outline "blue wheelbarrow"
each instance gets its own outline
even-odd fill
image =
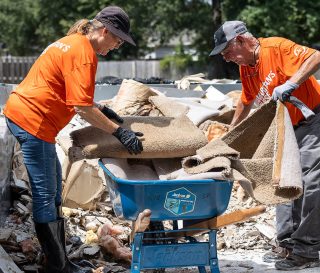
[[[174,267],[198,267],[200,273],[206,273],[206,267],[210,267],[210,273],[219,273],[218,261],[216,245],[216,236],[217,228],[233,223],[242,221],[250,217],[264,212],[265,207],[238,211],[238,214],[231,213],[222,218],[217,217],[224,213],[229,203],[233,182],[229,181],[209,180],[156,180],[142,181],[128,180],[117,178],[108,170],[100,159],[99,164],[104,171],[114,211],[118,218],[135,221],[140,213],[146,209],[151,210],[149,231],[138,232],[133,235],[131,273],[138,273],[144,269],[162,269]],[[198,242],[192,235],[206,232],[210,235],[208,242]],[[173,230],[164,230],[161,222],[166,220],[173,220]],[[188,224],[186,228],[178,228],[178,220],[183,220],[184,225]],[[183,236],[183,242],[180,241]]]

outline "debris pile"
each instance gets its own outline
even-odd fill
[[[67,221],[66,244],[67,253],[70,260],[81,265],[82,260],[88,260],[96,267],[102,266],[106,268],[104,272],[124,272],[128,269],[131,258],[131,253],[128,242],[131,230],[130,226],[130,222],[120,220],[116,218],[112,211],[109,197],[96,205],[96,210],[91,210],[75,209],[63,207],[63,214]],[[14,205],[2,228],[0,230],[0,243],[6,253],[8,253],[12,260],[19,268],[25,272],[42,272],[43,258],[41,254],[41,248],[36,236],[33,222],[30,215],[31,204],[31,198],[29,193],[25,193],[21,195],[15,193]]]
[[[230,225],[219,230],[217,238],[217,249],[222,252],[227,251],[233,251],[238,252],[259,249],[268,249],[275,244],[275,206],[267,206],[266,212],[257,216],[253,217],[249,220],[243,223]],[[237,185],[237,182],[235,182],[230,201],[227,211],[225,213],[238,210],[245,208],[250,208],[259,205],[250,197],[243,198],[239,197],[239,189],[243,189]]]
[[[131,233],[131,222],[119,219],[114,214],[109,196],[106,194],[105,200],[98,202],[95,210],[88,210],[63,207],[63,214],[67,221],[67,241],[66,241],[68,257],[73,261],[78,263],[85,259],[89,261],[97,267],[102,266],[110,270],[105,272],[129,272],[131,257],[129,238]],[[40,251],[40,246],[35,234],[33,222],[30,216],[31,200],[30,195],[25,193],[23,195],[15,194],[14,204],[21,204],[13,207],[9,216],[0,231],[0,243],[5,251],[9,254],[12,260],[19,268],[25,272],[40,272],[43,262],[43,258]],[[219,253],[239,252],[243,252],[251,250],[268,249],[274,241],[275,232],[274,221],[275,211],[273,206],[269,206],[266,213],[254,217],[246,222],[228,226],[219,230],[217,234],[217,247]],[[245,208],[249,208],[257,205],[250,197],[243,200],[237,199],[239,195],[236,184],[232,192],[231,198],[227,212]],[[196,236],[198,240],[203,241],[208,240],[208,234]],[[172,228],[172,224],[169,220],[164,223],[166,228]],[[23,205],[24,209],[20,209]]]

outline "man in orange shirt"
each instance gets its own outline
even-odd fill
[[[69,122],[76,112],[91,124],[115,136],[127,149],[131,153],[139,154],[142,150],[142,143],[138,137],[143,134],[123,128],[111,120],[112,119],[120,123],[124,122],[115,112],[108,108],[94,103],[93,99],[97,64],[96,54],[106,55],[110,50],[117,49],[125,42],[135,45],[129,33],[130,27],[129,17],[122,9],[116,6],[109,6],[100,11],[93,20],[84,19],[79,21],[71,28],[66,36],[48,46],[37,60],[24,80],[11,94],[6,104],[4,111],[9,129],[20,143],[32,190],[33,206],[33,217],[38,238],[46,257],[46,273],[83,273],[92,272],[92,269],[84,269],[69,261],[66,254],[64,220],[60,214],[62,181],[60,164],[58,160],[55,148],[55,138],[60,130]]]
[[[226,61],[233,61],[239,65],[242,84],[242,96],[238,103],[231,125],[235,126],[247,116],[253,104],[260,105],[271,99],[283,101],[288,109],[294,128],[300,151],[303,177],[304,193],[300,198],[288,204],[277,205],[276,211],[278,247],[263,257],[265,261],[275,261],[275,268],[288,271],[320,266],[319,260],[320,242],[320,134],[319,126],[320,122],[320,86],[312,74],[318,70],[320,65],[320,53],[313,49],[299,45],[287,39],[278,37],[262,38],[257,39],[248,31],[244,23],[240,21],[227,21],[214,33],[215,47],[210,55],[222,54]],[[287,101],[291,94],[299,99],[317,114],[310,120],[304,120],[301,112]]]

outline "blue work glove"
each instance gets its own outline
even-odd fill
[[[119,123],[123,124],[123,119],[118,115],[111,109],[105,106],[104,105],[102,109],[101,110],[101,111],[107,118],[112,119],[113,119]]]
[[[134,132],[128,129],[122,128],[123,127],[118,127],[118,128],[113,134],[127,149],[130,154],[138,154],[142,152],[143,150],[142,142],[141,141],[138,137],[139,135],[139,137],[143,136],[143,133],[139,132]]]
[[[283,102],[288,101],[290,97],[292,92],[299,87],[299,85],[288,80],[285,83],[274,88],[272,96],[272,99],[275,101],[279,99],[279,100]]]

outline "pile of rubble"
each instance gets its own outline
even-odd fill
[[[219,251],[223,252],[227,250],[242,251],[258,249],[269,249],[273,245],[275,245],[275,206],[267,206],[266,212],[257,216],[252,217],[247,221],[242,223],[230,225],[219,230],[217,241],[217,247]],[[258,205],[251,197],[244,200],[238,197],[237,184],[233,189],[227,212],[254,207]]]
[[[81,261],[86,260],[90,261],[94,266],[105,266],[104,273],[111,272],[129,272],[130,261],[131,257],[129,238],[131,231],[131,222],[118,219],[113,212],[109,196],[105,194],[105,200],[98,202],[95,210],[72,209],[65,207],[63,209],[64,216],[67,220],[67,252],[70,259],[81,264]],[[42,262],[42,256],[40,250],[40,246],[35,235],[34,226],[30,214],[32,204],[29,188],[24,188],[19,185],[13,184],[14,196],[15,196],[14,205],[9,216],[0,231],[0,243],[4,249],[10,256],[15,264],[26,273],[30,272],[41,272]],[[217,234],[217,247],[219,253],[228,252],[232,251],[237,252],[270,248],[270,243],[272,244],[275,235],[274,220],[275,212],[274,207],[269,206],[265,213],[255,217],[246,222],[228,226],[219,230]],[[239,200],[239,192],[235,184],[231,197],[227,212],[255,206],[255,202],[250,198]],[[198,240],[208,240],[208,235],[198,235]],[[170,227],[171,223],[166,221],[165,226]],[[19,195],[18,188],[21,190]]]
[[[129,222],[117,219],[113,213],[109,197],[106,191],[104,201],[95,203],[95,210],[76,209],[63,207],[62,211],[67,223],[67,229],[66,234],[67,238],[66,245],[67,253],[70,259],[80,264],[86,260],[96,267],[105,266],[104,273],[111,272],[125,272],[130,264],[131,256],[128,239],[131,231]],[[2,250],[8,253],[12,260],[19,268],[25,272],[41,272],[43,261],[43,255],[41,255],[41,248],[36,236],[31,214],[32,206],[31,192],[27,181],[15,178],[13,179],[11,187],[14,199],[13,206],[10,210],[10,214],[0,230],[0,243],[3,248]],[[13,170],[14,176],[22,167]]]

